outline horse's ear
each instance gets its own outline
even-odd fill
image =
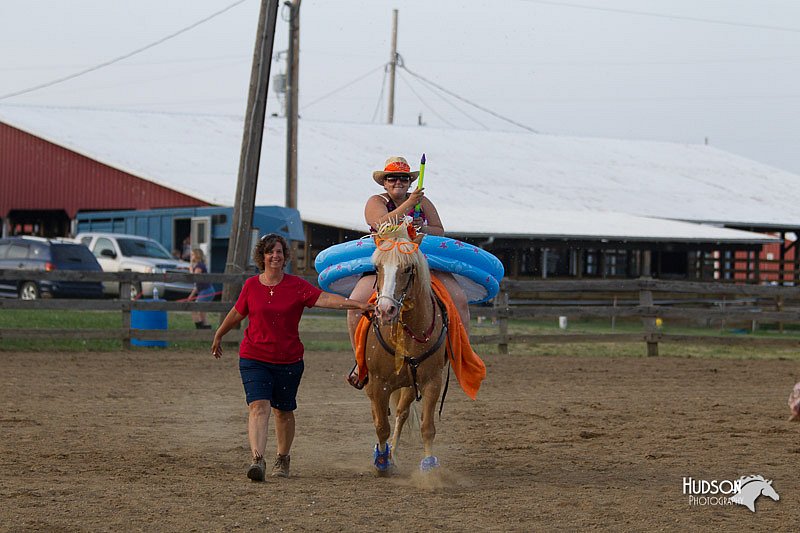
[[[418,233],[413,239],[412,241],[418,245],[420,244],[423,239],[425,235],[426,234],[421,233]]]

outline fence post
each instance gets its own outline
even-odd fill
[[[615,330],[616,318],[616,314],[613,314],[611,320],[611,329],[613,333]],[[618,297],[614,296],[613,301],[613,305],[615,313],[616,313],[617,302],[617,298]]]
[[[131,300],[130,295],[132,283],[129,281],[122,281],[119,285],[119,296],[118,296],[120,300],[124,299],[127,300]]]
[[[658,356],[658,344],[655,340],[656,326],[656,319],[653,317],[643,317],[642,320],[645,336],[645,340],[647,344],[647,357]],[[639,303],[640,307],[653,307],[653,298],[652,291],[640,289],[639,294]]]
[[[652,291],[643,288],[647,281],[651,281],[651,255],[649,250],[645,250],[643,254],[642,275],[640,280],[639,303],[640,307],[651,307],[654,305]],[[645,340],[647,344],[647,357],[658,356],[658,344],[655,339],[656,329],[656,321],[655,317],[643,317],[642,322],[645,335]]]
[[[500,308],[498,310],[498,326],[500,341],[498,344],[498,353],[502,355],[508,354],[508,319],[509,297],[507,292],[502,291],[495,300],[495,305],[499,304]]]
[[[132,303],[129,299],[125,301],[122,301],[122,327],[124,331],[122,342],[122,346],[124,350],[131,350],[131,338],[130,334],[131,322],[131,313]]]

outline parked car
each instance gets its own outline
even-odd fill
[[[93,232],[77,234],[75,241],[87,246],[105,272],[119,272],[128,271],[148,273],[190,273],[190,263],[175,258],[158,242],[149,238],[134,235]],[[154,288],[158,290],[159,296],[165,298],[179,298],[188,296],[194,285],[190,283],[143,282],[131,285],[129,298],[134,299],[143,295],[146,299],[152,297]],[[120,296],[120,284],[116,282],[103,283],[105,295]]]
[[[32,270],[31,280],[0,280],[0,296],[11,297],[18,297],[24,300],[33,300],[44,297],[102,298],[102,284],[97,282],[37,280],[32,272],[47,272],[61,270],[102,271],[101,266],[86,246],[72,242],[24,236],[0,239],[0,269],[9,270]]]

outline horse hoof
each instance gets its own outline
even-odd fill
[[[422,459],[420,463],[420,470],[423,472],[429,472],[434,469],[439,467],[440,465],[436,456],[429,456]]]
[[[386,475],[393,466],[390,454],[391,451],[391,447],[387,442],[385,451],[379,451],[379,445],[376,444],[374,448],[374,466],[379,475]]]

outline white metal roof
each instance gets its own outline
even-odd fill
[[[448,231],[459,234],[647,240],[696,240],[726,242],[769,240],[762,235],[716,227],[722,223],[791,226],[800,227],[798,176],[703,145],[574,137],[509,132],[450,130],[419,127],[313,122],[301,120],[299,127],[299,210],[304,221],[366,231],[362,210],[368,195],[383,191],[371,178],[372,171],[381,168],[386,157],[403,154],[415,169],[421,153],[427,153],[425,192],[434,201]],[[243,128],[242,117],[0,105],[0,121],[116,168],[214,204],[232,205],[235,193]],[[284,205],[285,119],[267,118],[256,205]],[[690,224],[677,220],[708,221],[710,225]]]

